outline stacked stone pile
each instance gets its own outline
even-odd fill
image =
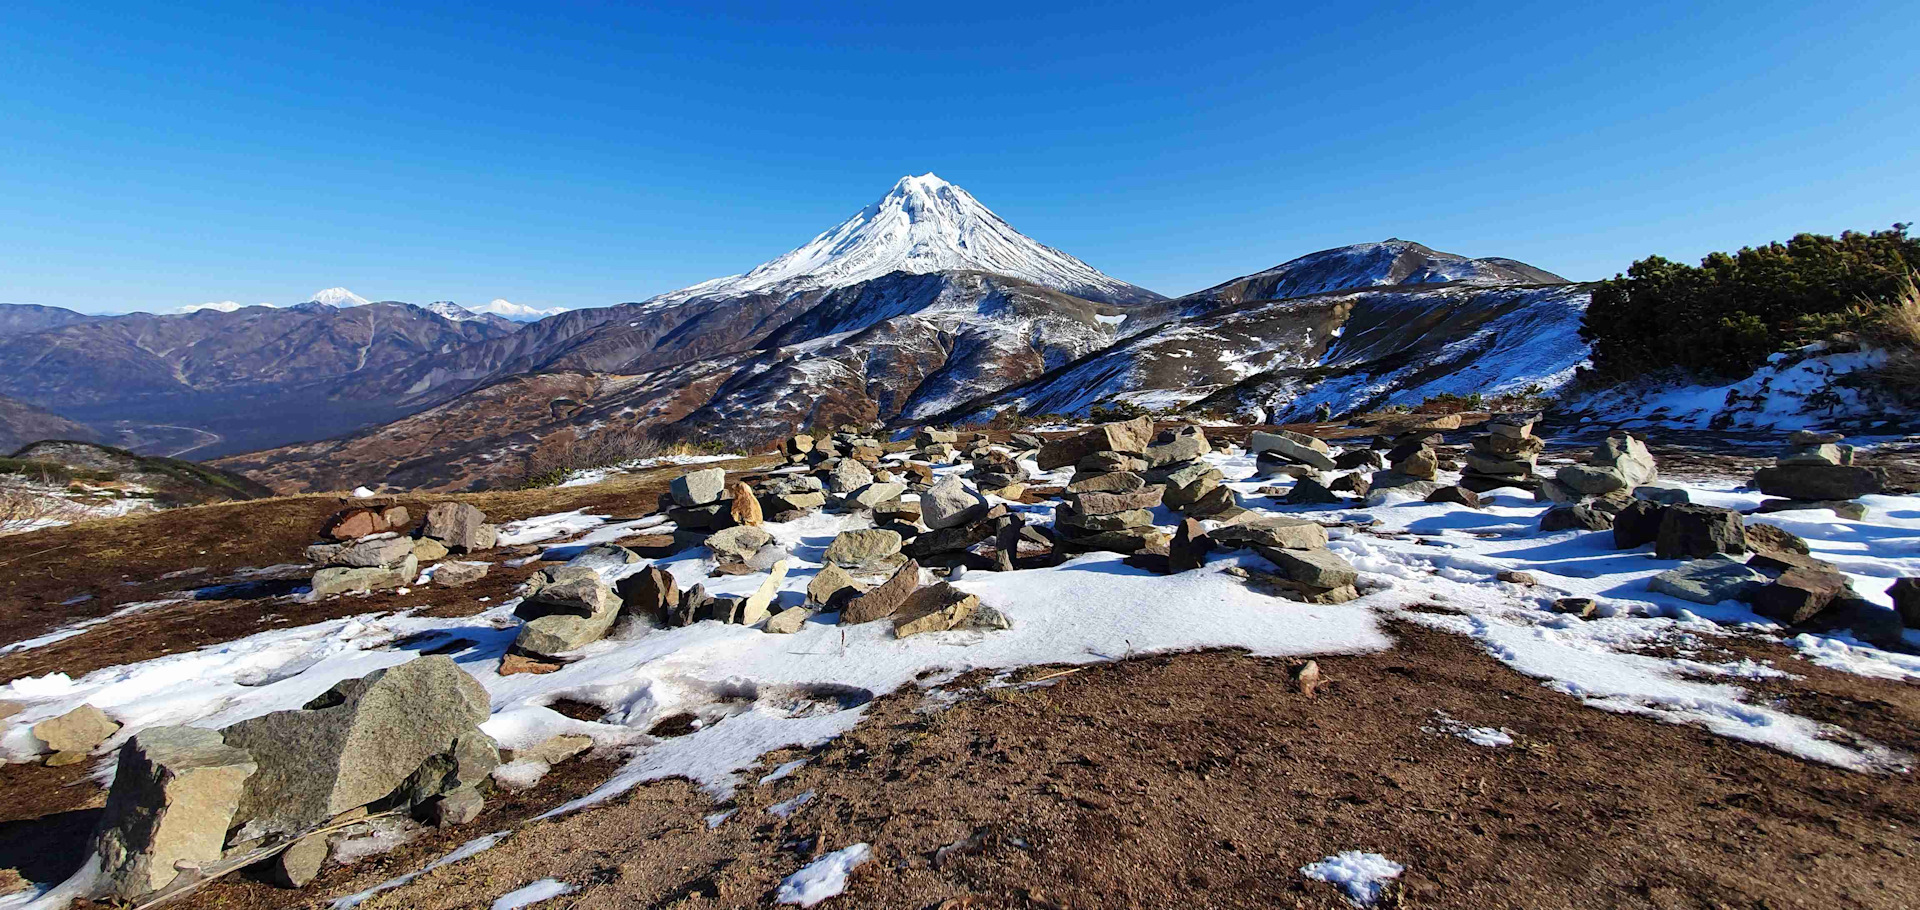
[[[1444,439],[1439,432],[1427,430],[1416,430],[1393,439],[1383,456],[1389,466],[1387,470],[1374,472],[1369,479],[1368,504],[1373,505],[1383,502],[1385,492],[1389,490],[1418,498],[1428,497],[1442,487],[1438,482],[1441,460],[1437,447]]]
[[[1854,447],[1842,444],[1843,434],[1824,434],[1801,430],[1789,435],[1786,448],[1776,459],[1776,465],[1756,471],[1752,482],[1754,487],[1772,498],[1763,500],[1759,507],[1760,512],[1824,509],[1842,517],[1858,520],[1866,517],[1866,506],[1856,501],[1859,497],[1883,492],[1886,486],[1885,471],[1854,465]]]
[[[1472,451],[1466,454],[1460,486],[1477,493],[1503,487],[1532,488],[1536,457],[1544,448],[1544,442],[1532,433],[1532,417],[1513,415],[1497,415],[1486,424],[1488,433],[1471,437]]]
[[[1285,598],[1309,603],[1338,604],[1356,599],[1358,574],[1350,563],[1327,548],[1328,537],[1325,528],[1314,522],[1283,516],[1248,514],[1205,532],[1205,542],[1196,547],[1191,543],[1195,529],[1181,529],[1188,541],[1180,549],[1251,548],[1276,567],[1277,573],[1262,573],[1249,578],[1263,589]]]
[[[470,553],[495,547],[499,531],[480,510],[467,503],[445,502],[431,506],[417,536],[407,536],[410,517],[405,507],[347,509],[330,518],[321,530],[325,541],[306,548],[307,561],[319,566],[310,585],[313,597],[398,589],[414,583],[421,566],[441,560],[453,552]],[[434,569],[433,579],[443,585],[467,584],[487,574],[487,563],[455,562]]]

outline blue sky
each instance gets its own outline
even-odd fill
[[[854,4],[521,5],[509,12],[474,4],[12,3],[0,14],[0,300],[115,312],[223,300],[288,303],[335,284],[375,298],[595,307],[742,271],[802,243],[880,196],[902,174],[932,171],[966,188],[1022,231],[1120,278],[1169,294],[1185,293],[1325,247],[1397,236],[1466,255],[1515,257],[1578,279],[1606,277],[1649,252],[1682,259],[1809,230],[1867,229],[1920,218],[1920,20],[1905,3],[1519,4]]]

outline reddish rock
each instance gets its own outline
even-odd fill
[[[503,659],[498,671],[498,675],[534,674],[539,675],[555,672],[563,666],[559,663],[543,661],[516,653],[510,653]]]
[[[841,612],[842,624],[854,624],[882,619],[893,615],[908,599],[919,586],[920,576],[920,567],[917,561],[909,560],[886,582],[870,591],[851,600]]]
[[[1846,577],[1838,572],[1796,567],[1788,570],[1773,582],[1759,589],[1752,598],[1755,612],[1788,624],[1802,623],[1818,614],[1847,592],[1849,583]]]
[[[328,520],[321,532],[322,538],[339,541],[348,541],[388,530],[388,525],[377,510],[365,508],[354,508],[341,511]]]

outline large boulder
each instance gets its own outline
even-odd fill
[[[207,867],[219,861],[245,785],[258,766],[248,751],[225,744],[220,731],[186,726],[161,726],[144,729],[121,747],[115,777],[93,839],[93,848],[103,864],[92,897],[131,901],[172,884],[185,867]]]
[[[1657,480],[1658,473],[1655,461],[1643,441],[1626,433],[1616,433],[1606,438],[1589,457],[1588,463],[1595,467],[1611,470],[1625,480],[1628,489]]]
[[[1664,518],[1666,506],[1654,501],[1637,498],[1613,514],[1613,526],[1614,546],[1618,549],[1631,549],[1656,541]]]
[[[990,506],[982,495],[969,487],[957,476],[947,475],[920,497],[923,524],[930,530],[937,530],[969,524],[985,516]]]
[[[1315,437],[1284,430],[1274,433],[1254,432],[1249,435],[1248,452],[1257,456],[1263,452],[1275,452],[1292,461],[1326,471],[1336,470],[1336,463],[1327,444]]]
[[[972,617],[979,607],[978,597],[964,592],[944,582],[917,589],[900,607],[894,617],[896,639],[918,634],[951,630]]]
[[[842,610],[840,620],[844,624],[856,624],[884,618],[894,615],[920,585],[921,569],[917,562],[909,560],[884,583],[864,593],[853,597]]]
[[[442,502],[429,508],[423,530],[423,536],[430,537],[441,541],[452,550],[470,552],[491,549],[497,542],[498,528],[486,522],[486,516],[481,510],[469,504],[460,502]]]
[[[1904,626],[1908,628],[1920,628],[1920,577],[1904,577],[1895,580],[1887,590],[1887,594],[1892,598],[1894,606]]]
[[[1551,533],[1570,530],[1606,530],[1613,527],[1614,522],[1612,517],[1601,511],[1584,504],[1555,506],[1543,513],[1540,522],[1540,532]]]
[[[1142,416],[1132,420],[1104,424],[1072,437],[1049,441],[1041,447],[1035,459],[1040,469],[1048,471],[1074,464],[1089,455],[1100,452],[1116,452],[1134,454],[1145,454],[1153,434],[1153,425],[1150,417]]]
[[[622,579],[615,590],[621,597],[623,611],[629,614],[665,622],[679,602],[680,593],[674,576],[668,571],[655,566],[650,567]]]
[[[1634,486],[1623,473],[1615,468],[1591,465],[1565,465],[1557,471],[1555,477],[1560,483],[1586,496],[1598,496],[1629,489]]]
[[[1255,546],[1256,552],[1279,568],[1287,579],[1322,588],[1334,588],[1353,585],[1358,579],[1357,570],[1342,557],[1326,549],[1282,549],[1265,546]]]
[[[1885,489],[1885,473],[1878,469],[1854,466],[1823,464],[1790,464],[1760,469],[1754,474],[1753,483],[1762,493],[1797,500],[1823,501],[1856,499],[1861,496],[1880,493]]]
[[[345,545],[331,555],[328,564],[332,566],[385,568],[398,565],[409,556],[417,556],[414,541],[407,538],[392,536],[361,540]]]
[[[693,507],[706,505],[720,501],[725,494],[725,470],[721,468],[711,468],[689,472],[670,481],[669,493],[675,503],[682,507]]]
[[[1687,504],[1665,507],[1655,545],[1655,555],[1662,559],[1704,558],[1716,555],[1740,555],[1748,552],[1742,519],[1739,513],[1727,509],[1701,505]]]
[[[489,717],[490,700],[484,688],[447,656],[433,655],[339,683],[298,710],[278,711],[235,724],[222,731],[225,744],[251,754],[258,771],[247,779],[232,822],[240,828],[235,840],[277,833],[300,833],[351,809],[364,806],[393,794],[432,758],[456,753],[456,741],[465,738],[469,749],[480,754],[492,748],[476,727]],[[469,760],[467,774],[485,759]]]
[[[762,548],[768,546],[773,540],[772,535],[760,528],[751,526],[735,526],[715,532],[707,538],[706,544],[719,562],[745,562]]]
[[[873,474],[863,463],[851,458],[843,458],[833,466],[825,482],[828,491],[837,494],[846,495],[865,487],[874,482]]]

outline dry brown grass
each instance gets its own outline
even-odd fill
[[[71,521],[85,514],[85,510],[76,504],[58,496],[36,488],[25,478],[15,475],[0,475],[0,535],[17,533],[35,528],[44,520]]]
[[[1889,299],[1874,301],[1863,300],[1859,307],[1862,342],[1887,352],[1888,360],[1873,371],[1871,379],[1884,391],[1906,406],[1920,406],[1920,272],[1909,272],[1902,288]]]

